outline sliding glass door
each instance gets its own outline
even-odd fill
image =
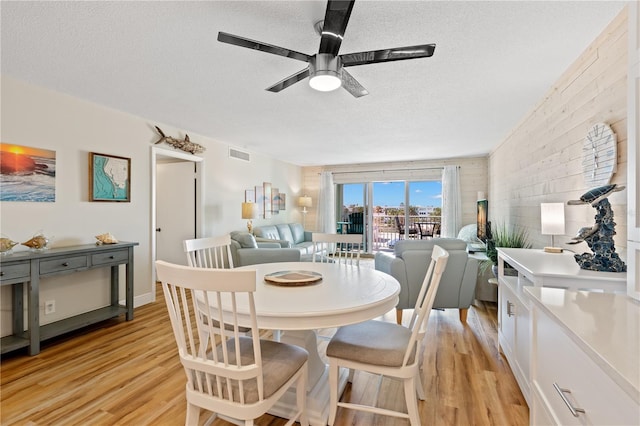
[[[383,182],[375,182],[340,184],[336,185],[337,222],[336,232],[363,233],[366,251],[370,253],[381,250],[392,250],[397,240],[409,238],[429,238],[437,235],[440,221],[442,187],[440,181],[387,181]]]

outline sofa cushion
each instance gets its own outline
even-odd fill
[[[279,224],[275,225],[278,231],[280,240],[285,240],[290,242],[294,245],[294,239],[289,224],[284,223],[286,224]]]
[[[294,248],[298,249],[303,254],[312,254],[314,251],[314,243],[310,241],[304,241],[300,243],[295,245]]]
[[[301,243],[305,241],[304,229],[300,223],[290,223],[289,225],[291,233],[292,233],[293,243],[297,244]]]
[[[241,232],[235,231],[231,233],[231,238],[239,243],[242,248],[258,248],[258,246],[254,236],[247,232]]]
[[[256,237],[259,237],[267,239],[276,240],[281,240],[277,227],[273,225],[262,226],[254,229],[254,233]]]

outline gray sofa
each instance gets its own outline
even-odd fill
[[[313,251],[312,232],[305,231],[301,224],[297,223],[286,223],[282,224],[270,225],[252,228],[257,242],[277,242],[283,248],[293,248],[298,249],[301,255],[311,255]]]
[[[281,262],[299,262],[301,258],[300,250],[293,248],[283,248],[279,242],[258,242],[253,235],[246,232],[239,232],[235,231],[230,234],[231,238],[231,252],[233,261],[235,267],[244,266],[254,264]]]
[[[450,256],[434,302],[433,308],[456,308],[460,310],[460,322],[466,322],[467,311],[474,299],[478,266],[478,261],[468,256],[466,242],[452,238],[437,238],[429,240],[401,240],[395,244],[394,253],[377,252],[374,259],[375,269],[389,274],[398,280],[401,286],[399,297],[399,302],[396,308],[398,324],[402,319],[402,310],[414,308],[430,259],[434,244],[438,245],[449,252]]]

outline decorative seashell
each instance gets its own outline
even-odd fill
[[[46,248],[49,243],[49,239],[44,236],[45,235],[40,234],[33,237],[29,240],[21,244],[23,245],[37,250]]]
[[[96,243],[97,245],[106,244],[113,244],[118,243],[118,241],[115,236],[114,236],[110,233],[106,233],[95,236],[95,237],[98,241]]]
[[[18,242],[12,241],[12,240],[8,238],[3,237],[1,238],[0,239],[0,253],[4,253],[12,249],[15,245],[19,244]]]

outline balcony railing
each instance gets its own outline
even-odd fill
[[[404,217],[399,217],[399,220],[406,234],[400,234],[396,221],[396,215],[373,214],[373,239],[370,246],[372,251],[379,251],[392,250],[396,241],[407,238],[411,239],[430,238],[432,237],[424,235],[434,228],[434,224],[437,231],[435,236],[439,236],[439,231],[441,220],[441,216],[409,216],[409,227],[404,227]],[[422,228],[422,236],[418,226],[418,222]]]

